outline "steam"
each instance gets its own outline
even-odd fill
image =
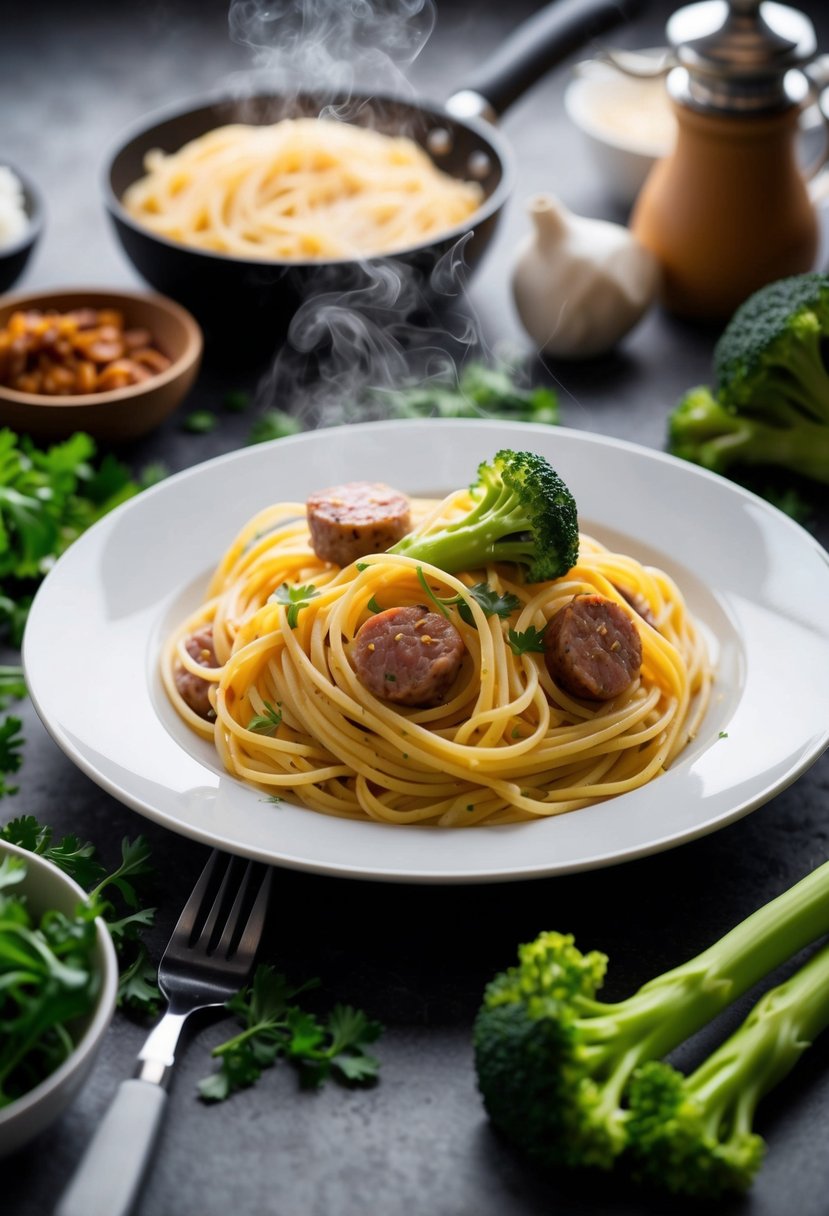
[[[229,15],[230,38],[253,51],[253,68],[269,77],[272,87],[281,92],[313,87],[315,92],[345,94],[368,84],[373,91],[407,91],[406,69],[417,58],[430,36],[436,19],[433,0],[231,0]]]
[[[464,252],[469,236],[463,236],[426,272],[394,257],[320,267],[310,275],[305,298],[291,322],[286,338],[275,335],[276,358],[257,389],[256,406],[291,411],[306,428],[385,416],[383,395],[413,381],[454,380],[459,366],[483,348],[480,326],[467,300]],[[382,113],[382,95],[415,97],[406,73],[422,50],[434,27],[435,7],[432,0],[231,0],[228,23],[233,40],[252,49],[252,71],[237,83],[239,95],[267,92],[294,97],[312,93],[323,116],[375,123],[365,108],[366,94],[374,98],[368,110]]]
[[[388,415],[388,395],[406,384],[455,380],[459,366],[482,349],[480,326],[465,297],[465,266],[462,250],[469,238],[464,236],[438,261],[427,281],[411,266],[395,259],[319,268],[311,294],[293,316],[287,336],[257,393],[258,405],[291,410],[306,428],[383,418]]]

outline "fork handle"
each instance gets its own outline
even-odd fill
[[[122,1082],[75,1173],[57,1206],[54,1216],[127,1216],[133,1206],[157,1135],[168,1098],[167,1090],[155,1084],[135,1078]]]

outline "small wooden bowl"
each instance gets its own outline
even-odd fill
[[[124,315],[126,328],[143,327],[152,333],[155,345],[173,362],[166,370],[137,385],[100,393],[58,396],[22,392],[0,385],[0,424],[39,438],[58,439],[82,430],[96,438],[114,443],[135,438],[155,428],[178,406],[191,387],[198,371],[203,348],[202,333],[196,321],[185,309],[165,297],[115,289],[78,289],[23,293],[0,297],[0,327],[4,326],[13,312],[32,309],[67,311],[80,307],[119,309]]]

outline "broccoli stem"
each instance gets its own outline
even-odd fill
[[[789,890],[764,906],[695,958],[645,984],[631,997],[614,1005],[585,999],[581,1001],[579,1024],[585,1049],[585,1061],[595,1077],[608,1076],[613,1092],[620,1095],[629,1076],[640,1063],[663,1056],[695,1033],[759,980],[829,930],[829,863],[825,863]]]
[[[423,534],[412,533],[404,538],[389,551],[418,560],[450,573],[462,570],[480,568],[482,561],[510,561],[525,558],[532,553],[532,542],[527,536],[517,536],[513,542],[505,538],[510,534],[525,532],[528,525],[527,514],[523,507],[515,504],[514,496],[505,486],[496,494],[492,492],[483,494],[469,513],[461,519],[442,528]]]
[[[824,947],[788,980],[763,995],[738,1030],[723,1044],[683,1083],[685,1096],[695,1100],[704,1111],[706,1129],[712,1139],[751,1134],[754,1113],[758,1102],[788,1074],[815,1037],[829,1025],[829,947]]]
[[[748,417],[727,416],[723,413],[724,433],[697,441],[692,437],[680,437],[678,427],[673,450],[715,472],[723,473],[733,465],[784,467],[796,473],[829,484],[829,425],[803,421],[787,427],[768,425]]]

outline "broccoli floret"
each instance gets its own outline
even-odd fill
[[[635,1073],[643,1087],[648,1075],[643,1066],[666,1055],[792,954],[829,930],[829,863],[753,915],[696,958],[647,983],[634,995],[613,1005],[595,999],[608,961],[601,953],[580,954],[571,937],[549,932],[519,949],[519,964],[496,977],[488,987],[474,1027],[476,1071],[485,1106],[495,1126],[533,1159],[543,1165],[611,1167],[630,1145],[633,1114],[629,1102],[630,1084]],[[681,1173],[677,1172],[677,1189],[682,1189]]]
[[[531,452],[503,450],[479,466],[477,480],[471,488],[474,505],[467,515],[447,525],[411,532],[389,551],[430,564],[449,573],[480,568],[490,562],[512,562],[525,566],[527,580],[531,582],[550,580],[564,575],[577,562],[579,541],[576,503],[567,486],[544,458]]]
[[[723,474],[735,466],[777,465],[815,480],[829,483],[829,376],[823,355],[823,345],[829,338],[829,274],[806,274],[774,282],[756,292],[736,311],[714,349],[714,368],[717,380],[714,390],[701,387],[690,390],[674,409],[669,421],[669,448],[675,454]]]
[[[732,408],[744,408],[760,417],[776,418],[785,425],[790,410],[829,426],[829,377],[821,353],[821,339],[829,336],[829,275],[816,273],[796,276],[774,282],[750,296],[737,310],[721,336],[714,350],[714,368],[718,389]]]
[[[829,948],[824,948],[791,978],[763,995],[740,1028],[688,1078],[663,1062],[646,1063],[633,1078],[630,1089],[630,1117],[626,1127],[635,1174],[682,1194],[710,1198],[749,1188],[765,1156],[765,1142],[752,1128],[757,1102],[791,1070],[814,1037],[829,1024]]]

